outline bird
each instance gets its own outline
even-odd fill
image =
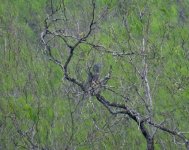
[[[99,78],[100,74],[101,64],[94,64],[91,72],[90,69],[88,73],[88,78],[87,83],[88,87],[87,87],[92,95],[96,95],[95,94],[98,90],[96,89],[99,89],[100,84],[100,80]]]
[[[92,83],[98,83],[99,82],[99,78],[101,66],[100,64],[95,64],[93,67],[92,81]]]

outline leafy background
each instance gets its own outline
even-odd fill
[[[112,116],[107,110],[91,97],[89,100],[82,101],[80,97],[75,95],[75,87],[64,80],[64,75],[60,68],[53,63],[44,55],[40,35],[44,26],[44,20],[49,10],[50,5],[50,1],[44,0],[1,0],[0,11],[0,93],[0,149],[32,149],[32,143],[35,143],[39,149],[105,149],[146,149],[146,143],[136,124],[131,121],[128,117],[118,116]],[[148,1],[97,0],[97,14],[101,12],[103,8],[108,7],[108,15],[101,20],[99,30],[96,34],[96,39],[106,46],[112,49],[128,51],[132,49],[135,53],[139,53],[142,36],[148,32],[148,49],[149,79],[151,84],[154,107],[154,117],[158,121],[166,120],[166,126],[172,128],[177,127],[182,131],[188,131],[189,113],[189,48],[189,32],[188,28],[189,22],[189,2],[186,0],[180,1],[148,0]],[[92,51],[85,45],[80,45],[69,70],[74,74],[79,66],[85,72],[86,60],[89,62],[94,58],[105,66],[113,65],[113,76],[109,83],[121,92],[126,91],[129,96],[132,100],[128,105],[132,106],[142,113],[144,113],[144,107],[139,100],[138,96],[132,88],[127,88],[134,84],[140,86],[140,80],[127,57],[116,58],[110,54],[104,55],[100,53]],[[79,18],[83,32],[88,21],[90,9],[90,1],[85,0],[81,1],[75,1],[65,0],[64,2],[69,15],[72,19],[69,25],[74,32],[74,18]],[[155,149],[163,149],[164,146],[168,149],[184,149],[184,145],[174,144],[172,136],[159,131],[156,136],[155,145]],[[66,55],[65,50],[61,51],[64,46],[62,42],[56,39],[54,49],[55,55],[63,60]],[[122,21],[122,16],[126,17],[129,24],[130,31],[130,35],[127,33]],[[142,57],[136,54],[132,59],[136,66],[140,67]],[[115,95],[104,92],[105,95],[113,101],[119,101]],[[62,1],[56,0],[52,2],[54,7],[58,6]],[[104,67],[102,75],[107,72],[108,67]],[[139,11],[144,12],[141,21]],[[120,83],[116,81],[122,81],[124,89],[120,87]],[[81,55],[83,55],[84,60],[79,61]],[[147,29],[147,21],[151,22]],[[85,81],[85,73],[81,80]],[[80,8],[85,9],[82,12]],[[63,56],[59,54],[63,52]]]

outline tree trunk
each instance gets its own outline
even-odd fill
[[[154,138],[148,138],[147,141],[147,150],[154,150]]]

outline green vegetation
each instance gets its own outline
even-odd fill
[[[154,149],[187,149],[187,144],[185,140],[189,139],[189,51],[189,2],[185,0],[170,1],[160,0],[88,0],[0,0],[0,86],[0,149],[10,150],[14,149],[69,150],[75,149],[80,150],[123,150],[127,149],[136,150],[145,150],[147,146],[147,140],[142,132],[141,123],[145,128],[154,139]],[[89,83],[90,72],[94,75],[93,65],[100,64],[100,74],[97,83]],[[135,121],[129,114],[130,109],[140,114]],[[129,107],[129,112],[124,108],[109,106],[110,103]],[[103,103],[100,96],[106,99],[109,103]],[[80,84],[66,77],[67,76],[76,79]],[[170,129],[170,133],[161,129]],[[73,47],[73,57],[70,51]],[[98,85],[101,80],[103,85]],[[71,58],[68,63],[69,55]],[[94,23],[92,19],[94,14]],[[83,90],[81,85],[85,86]],[[78,41],[78,45],[74,46]]]

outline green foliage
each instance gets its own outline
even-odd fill
[[[146,142],[143,136],[140,132],[136,123],[124,116],[120,115],[116,116],[111,115],[94,97],[88,97],[83,100],[82,93],[76,85],[71,84],[64,79],[63,70],[56,64],[49,60],[47,56],[43,54],[43,48],[40,40],[40,33],[44,27],[44,19],[50,11],[51,3],[46,0],[33,0],[29,1],[21,0],[1,0],[0,11],[0,88],[0,149],[31,149],[31,141],[41,149],[82,149],[103,149],[107,150],[116,149],[146,149]],[[88,69],[95,63],[102,63],[102,68],[101,77],[106,76],[110,70],[110,66],[112,66],[112,75],[108,83],[111,88],[122,95],[117,95],[105,89],[103,89],[101,94],[111,102],[123,103],[135,109],[141,113],[146,114],[145,107],[142,102],[141,97],[145,97],[141,76],[137,72],[142,70],[142,63],[143,55],[141,55],[142,43],[143,36],[147,40],[146,49],[146,61],[148,64],[148,77],[150,84],[153,102],[154,120],[161,122],[165,119],[165,126],[173,129],[176,127],[184,131],[188,131],[189,92],[189,57],[188,46],[189,48],[188,11],[189,5],[187,1],[180,2],[157,0],[146,1],[96,0],[95,19],[99,19],[99,15],[107,8],[107,13],[99,21],[98,29],[92,31],[92,35],[85,41],[105,46],[107,53],[103,48],[96,49],[84,43],[80,44],[76,49],[73,58],[70,63],[68,72],[73,77],[78,79],[83,83],[87,82]],[[66,14],[63,18],[71,18],[66,25],[63,21],[56,25],[52,24],[50,29],[64,28],[68,28],[73,35],[77,37],[87,34],[89,24],[91,19],[91,1],[86,0],[82,1],[77,1],[63,0],[66,8],[64,11],[62,0],[57,0],[53,2],[53,9],[61,6],[61,16],[66,9]],[[62,39],[55,38],[50,42],[53,56],[65,64],[69,49],[67,49]],[[168,135],[158,131],[155,137],[155,149],[162,149],[162,145],[168,149],[182,149],[182,146],[172,145],[172,138]],[[77,40],[68,38],[68,42],[73,45]],[[134,52],[134,55],[117,55],[117,54]],[[129,97],[129,101],[125,103],[123,96]],[[77,22],[80,23],[79,32]],[[128,22],[126,26],[124,21]],[[182,10],[184,14],[182,17]]]

